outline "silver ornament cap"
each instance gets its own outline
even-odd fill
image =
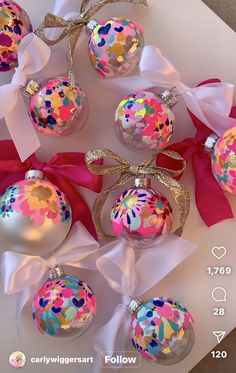
[[[29,80],[27,84],[26,85],[25,89],[25,93],[29,95],[29,96],[33,96],[34,95],[40,90],[40,86],[38,82],[33,80]]]
[[[148,188],[146,189],[150,188],[151,184],[151,182],[150,178],[142,177],[139,177],[135,178],[133,183],[133,187],[138,188]]]
[[[51,280],[55,280],[63,278],[65,276],[63,268],[59,266],[56,267],[51,269],[50,269],[48,273],[48,279]]]
[[[92,34],[92,33],[94,30],[99,24],[99,22],[97,20],[93,19],[89,20],[89,21],[86,26],[86,30],[88,34]]]
[[[210,135],[206,140],[204,146],[205,150],[210,153],[212,152],[219,138],[219,136],[213,133],[213,134]]]
[[[172,93],[172,90],[169,90],[165,89],[160,92],[158,96],[159,96],[163,103],[167,105],[170,108],[174,107],[178,102],[178,100],[176,96]]]
[[[142,302],[140,300],[136,299],[132,299],[129,305],[128,304],[128,308],[131,314],[136,314],[138,311],[142,306]]]
[[[31,170],[27,171],[25,175],[25,179],[38,179],[42,180],[44,177],[44,175],[42,171],[38,170]]]

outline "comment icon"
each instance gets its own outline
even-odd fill
[[[221,302],[226,302],[227,300],[227,295],[226,290],[222,287],[215,287],[212,291],[211,295],[213,300],[216,302],[220,303]]]

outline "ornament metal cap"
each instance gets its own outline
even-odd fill
[[[130,312],[130,313],[134,314],[138,312],[138,311],[142,306],[142,302],[140,300],[136,299],[132,299],[129,305],[128,304],[128,308]]]
[[[25,89],[25,93],[31,96],[35,95],[40,89],[40,86],[38,82],[33,80],[30,80],[26,85]]]
[[[135,178],[133,182],[133,186],[136,188],[150,188],[151,184],[151,182],[150,178],[142,177],[137,177],[139,178]]]
[[[65,276],[63,268],[59,266],[56,267],[49,270],[48,275],[49,280],[54,280],[59,279]]]
[[[25,179],[43,179],[44,177],[44,175],[42,171],[38,170],[30,170],[28,171],[27,171],[25,175]]]
[[[168,90],[166,89],[161,91],[158,96],[162,101],[165,104],[170,108],[171,108],[177,104],[178,102],[178,101],[177,97],[171,92],[175,89],[173,88],[172,90]]]
[[[215,134],[211,134],[206,140],[204,146],[205,150],[210,153],[212,152],[215,146],[217,141],[219,138],[219,136]]]
[[[92,34],[92,33],[94,30],[99,24],[99,22],[97,21],[98,20],[92,19],[87,23],[86,28],[86,32],[87,30],[88,34]]]

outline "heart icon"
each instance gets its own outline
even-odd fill
[[[227,251],[225,247],[221,246],[216,246],[212,248],[212,254],[219,260],[221,259],[226,255]]]

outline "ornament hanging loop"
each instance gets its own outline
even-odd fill
[[[155,179],[167,187],[170,191],[180,211],[180,228],[174,233],[180,236],[182,233],[190,208],[190,198],[189,193],[183,183],[174,179],[173,177],[181,175],[186,166],[186,162],[178,153],[171,151],[164,151],[154,154],[149,158],[137,166],[134,166],[117,154],[107,149],[99,149],[87,152],[85,158],[87,166],[91,173],[98,175],[103,175],[120,174],[120,178],[111,186],[101,193],[99,195],[95,201],[92,214],[95,227],[100,241],[110,241],[115,238],[106,234],[102,226],[101,219],[101,213],[104,205],[110,192],[120,188],[132,179],[143,178]],[[160,154],[165,155],[171,158],[182,162],[182,168],[176,171],[166,168],[151,166],[152,163],[158,158]],[[94,161],[106,158],[114,160],[118,165],[93,164]]]

